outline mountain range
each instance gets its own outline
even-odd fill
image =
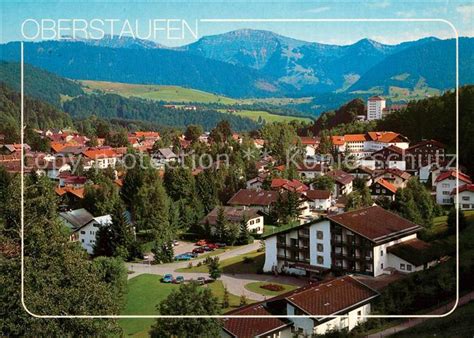
[[[95,41],[47,41],[25,44],[25,62],[71,79],[84,79],[131,83],[179,85],[234,97],[268,97],[289,96],[296,97],[335,93],[349,94],[376,91],[381,94],[388,94],[393,86],[410,91],[422,88],[431,88],[441,91],[455,87],[455,39],[442,40],[432,37],[388,46],[366,38],[350,45],[341,46],[302,41],[282,36],[268,31],[243,29],[218,35],[206,36],[191,44],[176,48],[165,47],[150,41],[111,38]],[[460,38],[460,84],[474,83],[474,38]],[[19,41],[0,45],[0,59],[10,61],[19,61]]]

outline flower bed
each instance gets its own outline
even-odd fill
[[[260,288],[267,290],[276,292],[283,291],[285,289],[282,285],[274,284],[263,284],[265,285],[261,285]]]

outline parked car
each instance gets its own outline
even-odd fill
[[[217,245],[212,243],[208,243],[207,246],[213,250],[217,249],[219,247]]]
[[[178,246],[179,244],[180,243],[176,240],[173,240],[173,246]]]
[[[184,261],[189,260],[195,257],[192,256],[187,254],[181,254],[176,256],[175,255],[175,260],[180,261]]]
[[[207,244],[206,240],[202,240],[204,239],[200,240],[197,242],[196,243],[197,246],[205,246]]]
[[[197,279],[197,283],[200,285],[204,285],[206,282],[206,278],[204,277],[198,277]]]
[[[215,243],[215,245],[219,248],[225,248],[226,246],[226,244],[224,243]]]
[[[204,253],[205,250],[201,247],[200,247],[193,249],[193,251],[191,252],[199,254],[200,253]]]
[[[180,284],[184,283],[184,277],[182,276],[177,276],[173,281],[174,284]]]
[[[163,278],[162,277],[162,282],[165,283],[171,283],[173,282],[173,278],[172,274],[165,274]]]
[[[207,251],[211,251],[215,250],[207,245],[201,247],[204,249],[202,250]]]
[[[190,257],[194,258],[198,256],[198,253],[190,252],[185,252],[183,255],[192,256]]]

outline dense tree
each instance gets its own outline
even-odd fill
[[[133,229],[127,217],[125,208],[121,203],[117,203],[112,213],[112,223],[110,224],[101,226],[97,232],[96,237],[96,243],[94,247],[94,256],[109,256],[120,257],[125,260],[134,258],[134,240],[135,242]]]
[[[170,198],[175,201],[182,199],[186,199],[190,201],[194,198],[195,194],[195,181],[190,169],[179,166],[175,168],[168,168],[165,172],[164,179],[164,185]]]
[[[456,232],[456,224],[457,214],[459,218],[459,230],[460,232],[464,230],[467,226],[467,223],[465,215],[463,211],[462,210],[456,211],[458,210],[455,207],[451,208],[448,214],[447,220],[448,232],[450,234],[455,234]]]
[[[218,299],[214,296],[209,288],[202,289],[195,283],[181,284],[178,290],[173,292],[163,301],[159,304],[158,308],[160,315],[216,315],[220,313],[218,303]],[[177,337],[181,338],[188,337],[207,337],[212,338],[220,335],[220,324],[218,320],[213,318],[158,318],[155,324],[151,329],[150,333],[151,337],[157,338],[166,337]]]
[[[52,186],[48,179],[43,177],[39,178],[32,176],[25,179],[25,227],[24,231],[25,295],[25,304],[32,313],[47,315],[92,315],[119,314],[122,305],[123,291],[116,294],[120,285],[126,285],[126,274],[112,273],[116,270],[89,260],[83,249],[76,243],[69,242],[63,223],[58,220],[57,211],[57,200]],[[18,286],[20,282],[20,240],[19,236],[20,218],[18,211],[20,196],[20,181],[17,175],[7,187],[8,199],[1,216],[4,222],[0,224],[0,273],[8,278],[0,278],[0,331],[7,336],[70,336],[111,335],[120,334],[120,330],[114,320],[67,320],[34,318],[25,312],[20,303],[20,292]]]
[[[262,137],[265,139],[267,147],[272,156],[276,157],[281,163],[285,163],[292,158],[296,161],[300,160],[302,156],[301,144],[294,127],[289,124],[278,122],[273,122],[275,123],[265,125],[261,130]]]
[[[120,130],[122,131],[114,132],[110,132],[106,135],[105,140],[105,144],[110,146],[113,147],[125,147],[129,145],[128,136],[127,132],[124,130]]]
[[[198,195],[201,200],[204,207],[204,211],[207,215],[218,203],[218,193],[217,189],[215,172],[211,169],[205,170],[197,175],[196,180],[196,191]]]
[[[227,141],[231,138],[232,134],[232,130],[229,121],[225,120],[221,120],[223,121],[218,122],[215,128],[211,130],[210,137],[215,143],[222,143]]]
[[[187,141],[188,140],[192,142],[192,143],[196,142],[199,138],[204,132],[204,131],[201,125],[188,125],[184,134]]]
[[[320,176],[313,180],[312,184],[314,189],[321,190],[327,190],[332,192],[333,191],[335,186],[335,182],[333,178],[326,175],[322,175],[324,176]]]
[[[120,200],[118,188],[113,181],[109,179],[104,177],[100,184],[90,184],[86,185],[85,189],[85,193],[83,203],[84,208],[85,208],[95,216],[100,216],[112,213],[117,204],[120,203]]]
[[[252,236],[251,236],[247,226],[247,219],[244,217],[240,224],[240,231],[239,236],[237,242],[240,245],[245,245],[250,244],[253,240]]]
[[[155,257],[155,261],[161,263],[173,261],[173,253],[172,242],[176,233],[175,229],[170,227],[169,219],[170,202],[162,183],[157,174],[153,174],[148,177],[143,185],[138,191],[135,200],[135,223],[138,230],[149,230],[152,236],[154,242],[152,251]]]
[[[219,278],[220,278],[222,271],[220,266],[219,257],[217,256],[213,257],[209,257],[207,265],[208,265],[209,277],[214,280],[216,280]]]

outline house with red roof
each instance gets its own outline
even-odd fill
[[[380,199],[384,198],[393,201],[395,200],[395,195],[398,188],[394,185],[388,181],[382,178],[379,178],[379,179],[375,181],[371,184],[370,189],[371,195],[373,199]]]
[[[465,184],[459,187],[459,209],[462,210],[474,210],[474,184]],[[454,203],[456,203],[456,199],[457,189],[453,189],[452,193],[451,194],[453,198]]]
[[[334,180],[335,184],[333,194],[336,198],[343,195],[347,195],[352,192],[353,188],[353,179],[354,179],[352,175],[340,169],[329,171],[326,175]]]
[[[85,162],[84,167],[89,168],[95,166],[102,169],[106,168],[110,166],[114,167],[116,163],[119,156],[113,149],[109,148],[105,148],[101,149],[97,148],[90,148],[90,149],[82,152]]]
[[[309,188],[304,184],[298,180],[295,179],[291,180],[286,179],[282,178],[274,178],[271,182],[271,189],[276,190],[284,190],[292,192],[304,192],[308,190]]]
[[[305,194],[311,211],[322,212],[326,212],[331,207],[332,197],[332,193],[328,190],[307,190]]]
[[[454,169],[448,169],[450,170],[442,171],[436,178],[434,183],[436,195],[436,202],[441,205],[449,205],[453,203],[452,194],[453,190],[457,188],[459,181],[459,186],[467,184],[472,184],[472,180],[469,176]]]

